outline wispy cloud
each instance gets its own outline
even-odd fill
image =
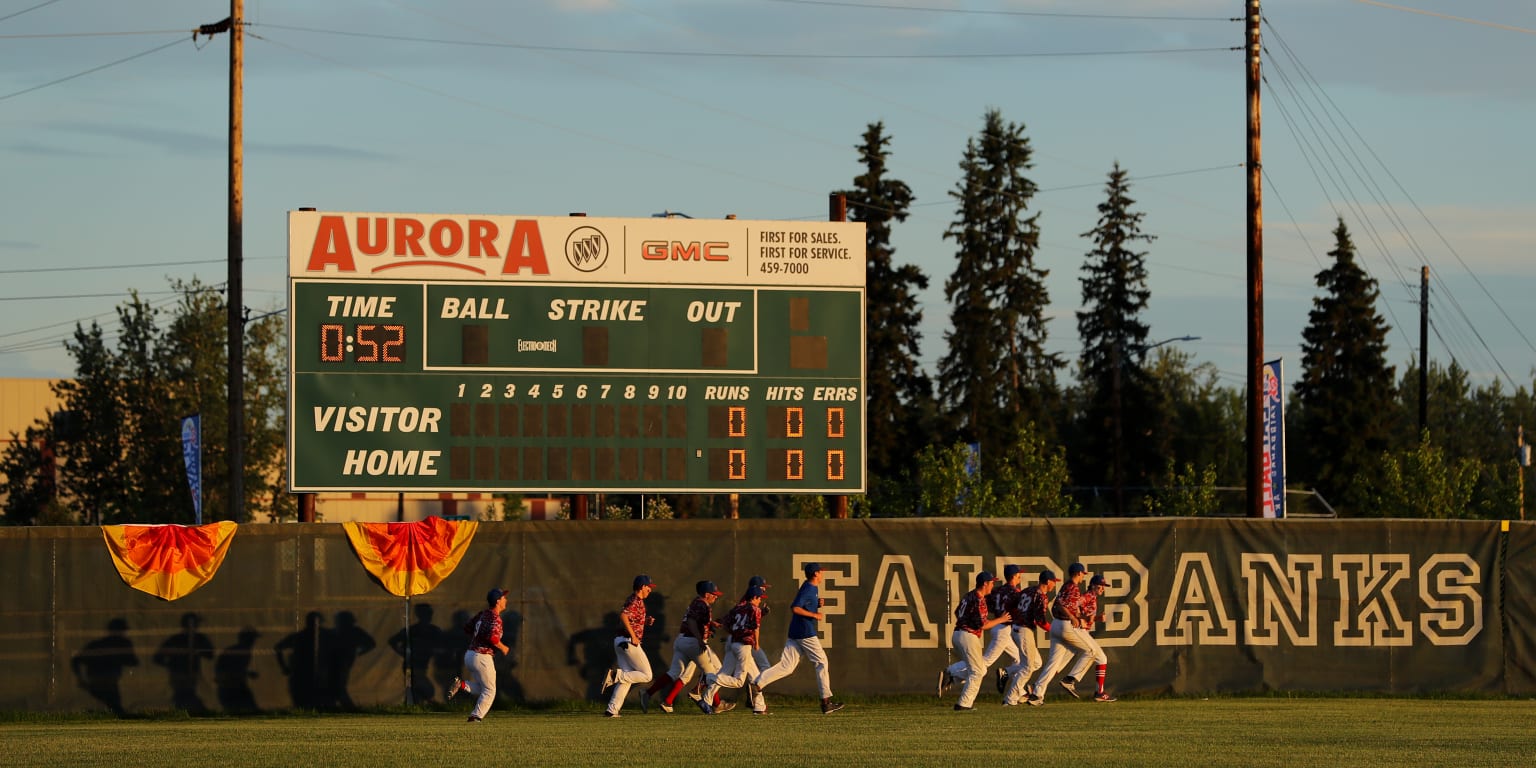
[[[227,150],[227,138],[222,135],[212,135],[141,126],[107,125],[72,122],[58,122],[49,126],[58,131],[122,141],[160,149],[173,154],[222,156]],[[258,142],[245,143],[246,151],[304,158],[316,158],[366,160],[390,160],[394,157],[387,153],[333,144],[309,143]],[[56,153],[63,154],[71,151],[53,148]]]

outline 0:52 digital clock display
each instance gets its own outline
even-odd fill
[[[321,362],[341,362],[349,360],[362,363],[379,362],[394,363],[403,362],[403,350],[405,343],[405,325],[358,324],[354,326],[350,335],[343,324],[321,324],[320,329],[320,342],[319,353]]]

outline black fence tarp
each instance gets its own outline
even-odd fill
[[[1482,521],[1032,520],[551,521],[483,523],[457,570],[431,593],[406,600],[387,593],[362,567],[339,524],[241,526],[215,579],[183,599],[167,602],[127,587],[117,575],[98,528],[0,529],[0,657],[9,673],[0,680],[0,710],[270,710],[296,707],[324,709],[440,701],[458,668],[466,640],[459,628],[493,585],[511,589],[505,621],[510,656],[498,660],[500,696],[510,701],[594,698],[613,656],[618,611],[635,573],[649,573],[660,586],[648,602],[656,621],[643,642],[657,672],[668,668],[673,638],[698,580],[713,579],[728,593],[715,607],[722,616],[755,573],[772,583],[763,645],[773,659],[781,647],[802,563],[818,561],[826,568],[824,639],[837,692],[874,694],[927,692],[938,669],[954,658],[949,639],[953,606],[978,572],[1020,563],[1030,574],[1080,561],[1112,581],[1095,634],[1108,652],[1110,687],[1119,692],[1338,690],[1413,693],[1440,691],[1531,694],[1536,681],[1536,525]],[[781,693],[810,694],[815,681],[808,669],[774,686]]]

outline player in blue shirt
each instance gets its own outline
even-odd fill
[[[833,702],[827,658],[818,638],[818,622],[826,617],[821,611],[823,602],[819,595],[819,585],[822,580],[822,569],[818,563],[808,563],[803,566],[805,578],[791,606],[791,615],[787,641],[778,663],[761,673],[754,684],[760,689],[791,674],[797,667],[802,655],[810,659],[816,672],[823,714],[830,714],[844,708],[842,703]]]

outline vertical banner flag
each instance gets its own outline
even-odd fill
[[[1285,488],[1284,415],[1282,381],[1283,370],[1281,360],[1276,360],[1264,363],[1263,374],[1263,395],[1262,410],[1263,432],[1263,516],[1267,518],[1285,518]]]
[[[201,460],[201,443],[200,414],[194,414],[182,419],[181,427],[183,454],[191,493],[193,500],[196,525],[202,525]]]

